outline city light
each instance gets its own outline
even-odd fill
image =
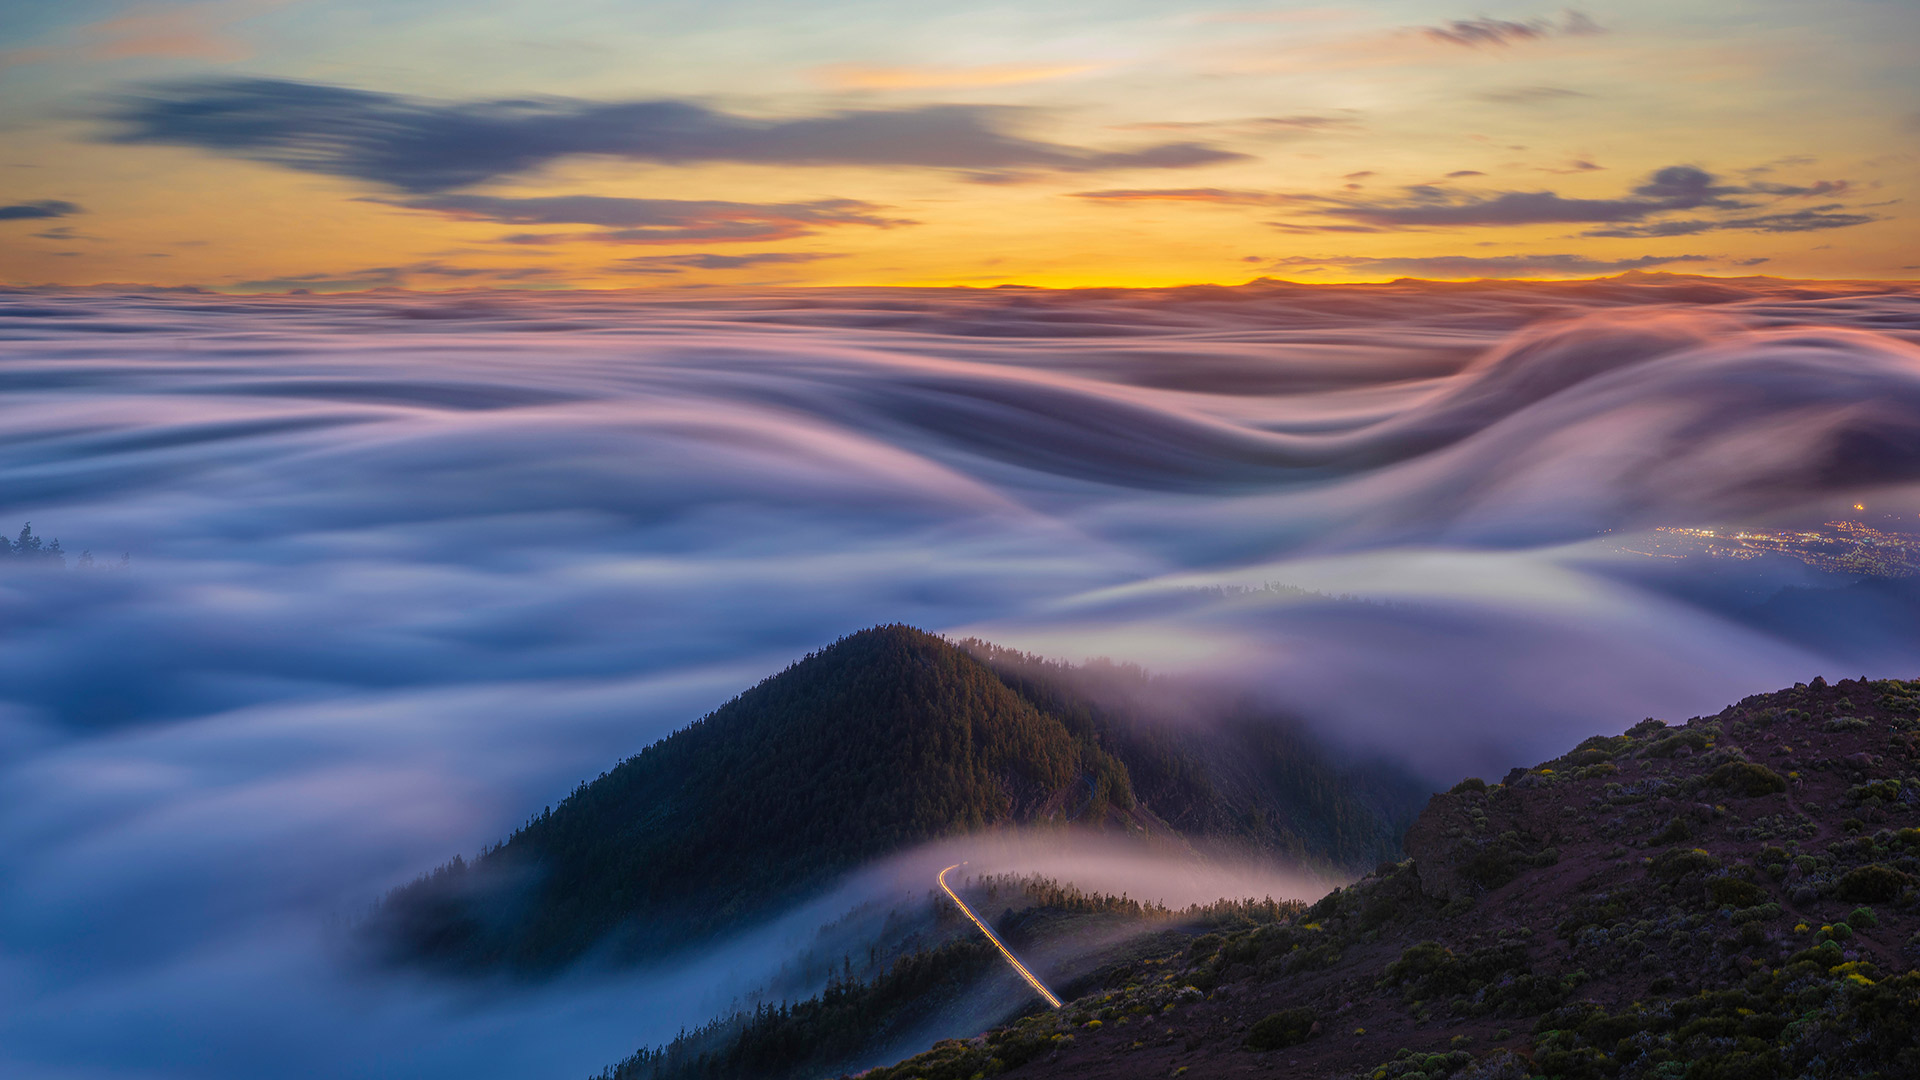
[[[1615,545],[1621,552],[1655,558],[1680,559],[1697,556],[1749,561],[1774,554],[1792,558],[1821,570],[1874,577],[1897,578],[1920,574],[1920,536],[1873,528],[1859,521],[1833,521],[1808,531],[1758,531],[1707,528],[1657,527],[1649,533]]]

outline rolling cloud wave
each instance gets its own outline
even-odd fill
[[[1651,278],[1548,285],[1297,287],[1108,292],[854,290],[685,299],[589,294],[245,298],[103,292],[0,295],[0,510],[105,559],[133,552],[128,571],[0,572],[0,1004],[0,1072],[210,1076],[247,1072],[419,1076],[511,1060],[543,1075],[585,1075],[742,989],[739,957],[715,956],[689,996],[653,973],[481,994],[375,976],[341,965],[324,925],[454,851],[475,849],[597,771],[839,633],[893,619],[1073,657],[1105,653],[1255,688],[1338,739],[1396,751],[1437,781],[1523,761],[1644,714],[1683,715],[1815,674],[1912,674],[1913,626],[1889,621],[1867,646],[1765,629],[1741,605],[1742,590],[1833,584],[1808,569],[1634,560],[1607,545],[1657,524],[1821,521],[1861,503],[1920,522],[1920,297],[1899,290]],[[1266,580],[1319,590],[1307,596],[1236,589]]]

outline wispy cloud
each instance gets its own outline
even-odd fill
[[[1668,211],[1714,208],[1733,209],[1750,205],[1733,198],[1753,189],[1721,184],[1712,174],[1690,166],[1673,166],[1657,171],[1623,197],[1607,199],[1569,197],[1550,191],[1468,191],[1442,184],[1405,185],[1391,198],[1286,193],[1210,188],[1166,189],[1113,189],[1075,193],[1078,198],[1117,203],[1147,201],[1192,201],[1239,205],[1298,205],[1311,215],[1346,219],[1351,223],[1378,229],[1633,221]],[[1480,175],[1476,170],[1456,170],[1449,179]],[[1599,167],[1581,161],[1571,171],[1588,171]],[[1364,172],[1347,175],[1349,180],[1371,175]]]
[[[368,267],[338,272],[312,272],[236,282],[223,288],[241,292],[345,292],[404,287],[415,279],[446,280],[468,280],[477,283],[512,283],[534,281],[555,277],[558,272],[550,267],[524,266],[469,266],[453,265],[437,260],[424,260],[408,264]]]
[[[756,253],[730,254],[701,253],[682,255],[640,256],[620,260],[611,270],[620,273],[653,274],[677,274],[692,270],[731,270],[773,265],[792,265],[842,257],[839,253],[785,252],[760,252]]]
[[[1187,121],[1149,121],[1114,125],[1113,130],[1136,131],[1206,131],[1239,136],[1276,138],[1335,133],[1349,133],[1361,129],[1361,122],[1357,115],[1337,116],[1301,114],[1297,115],[1251,117],[1219,120]]]
[[[1714,231],[1773,233],[1807,232],[1856,226],[1879,220],[1878,216],[1834,202],[1785,211],[1769,209],[1784,200],[1845,194],[1852,186],[1845,180],[1825,180],[1799,185],[1768,182],[1734,185],[1694,166],[1672,166],[1655,171],[1620,197],[1609,198],[1568,197],[1554,191],[1473,191],[1440,182],[1405,186],[1389,198],[1361,197],[1359,181],[1371,172],[1348,173],[1347,194],[1320,194],[1217,188],[1102,189],[1071,193],[1073,197],[1099,204],[1122,206],[1146,203],[1186,203],[1236,207],[1267,206],[1291,208],[1291,219],[1266,222],[1270,227],[1295,235],[1354,234],[1556,224],[1600,225],[1581,234],[1593,238],[1651,238],[1685,236]],[[1602,167],[1581,159],[1561,172],[1577,173],[1600,171]],[[1447,172],[1446,181],[1482,176],[1477,169]]]
[[[1435,184],[1405,185],[1394,197],[1381,199],[1344,195],[1275,195],[1272,202],[1299,205],[1307,218],[1336,218],[1347,232],[1356,228],[1381,231],[1497,227],[1554,224],[1589,224],[1603,226],[1584,234],[1596,237],[1647,237],[1689,235],[1710,231],[1791,232],[1850,227],[1879,219],[1834,203],[1786,212],[1767,211],[1768,201],[1839,193],[1848,189],[1844,181],[1825,181],[1811,185],[1731,184],[1696,166],[1679,165],[1658,169],[1621,196],[1609,198],[1572,197],[1553,191],[1476,191]],[[1296,220],[1274,224],[1291,231],[1330,231],[1325,222]],[[1576,173],[1599,171],[1601,166],[1578,160],[1564,171]],[[1666,216],[1683,213],[1696,215],[1679,221]]]
[[[1491,47],[1505,47],[1555,36],[1582,36],[1602,33],[1603,29],[1587,15],[1578,11],[1568,11],[1561,22],[1538,18],[1521,21],[1507,20],[1484,17],[1451,21],[1443,25],[1422,28],[1424,35],[1430,40],[1445,44],[1470,48]]]
[[[1719,183],[1712,174],[1690,166],[1674,166],[1658,170],[1624,197],[1605,199],[1566,197],[1552,191],[1465,192],[1432,185],[1415,185],[1403,188],[1400,198],[1378,201],[1332,198],[1317,213],[1385,228],[1481,226],[1630,221],[1665,212],[1715,207],[1732,209],[1746,205],[1733,199],[1745,189]]]
[[[1501,256],[1459,256],[1361,257],[1347,256],[1319,257],[1295,256],[1274,261],[1266,269],[1299,273],[1310,273],[1334,270],[1350,274],[1445,278],[1499,278],[1566,277],[1607,274],[1673,264],[1716,261],[1705,255],[1644,256],[1609,260],[1574,254],[1517,254]]]
[[[1587,93],[1562,87],[1547,85],[1530,85],[1485,91],[1475,95],[1479,100],[1495,104],[1532,105],[1590,97]]]
[[[39,220],[63,217],[83,212],[80,206],[64,200],[46,199],[8,205],[0,205],[0,221],[19,220]]]
[[[874,204],[848,199],[830,199],[798,203],[756,204],[715,200],[683,200],[574,195],[519,198],[454,194],[377,201],[390,205],[439,213],[450,217],[510,224],[577,224],[622,227],[678,226],[708,220],[771,219],[884,227],[913,224],[907,220],[883,218],[870,213],[878,208]]]
[[[1296,197],[1252,190],[1209,188],[1138,189],[1106,189],[1070,193],[1072,197],[1099,203],[1120,204],[1146,202],[1177,202],[1228,205],[1270,205],[1294,201]]]
[[[1589,172],[1605,171],[1606,167],[1585,159],[1575,159],[1563,165],[1549,166],[1540,166],[1539,171],[1557,175],[1572,175]]]
[[[768,242],[812,235],[820,227],[853,225],[884,229],[915,224],[912,220],[880,216],[876,205],[852,199],[829,199],[798,203],[758,204],[716,200],[670,200],[578,195],[519,198],[458,194],[446,194],[396,199],[371,200],[398,207],[435,213],[454,219],[520,225],[590,225],[607,227],[605,232],[517,234],[504,239],[513,244],[534,245],[581,241],[654,244],[712,242]]]
[[[1851,227],[1870,223],[1879,219],[1874,215],[1848,212],[1838,203],[1792,211],[1717,219],[1687,219],[1618,226],[1587,231],[1581,235],[1592,237],[1667,237],[1691,235],[1715,231],[1742,231],[1766,233],[1797,233]]]
[[[687,100],[597,101],[557,97],[468,101],[440,101],[343,87],[273,79],[221,79],[166,83],[120,99],[108,113],[117,128],[107,141],[125,144],[179,145],[314,173],[345,176],[411,193],[442,192],[530,172],[564,158],[587,155],[658,164],[740,163],[797,166],[861,166],[923,168],[989,176],[1033,172],[1086,172],[1128,168],[1183,168],[1242,159],[1244,155],[1194,142],[1165,143],[1109,152],[1026,138],[1010,130],[1024,111],[1004,106],[926,105],[895,109],[848,110],[798,118],[749,118]]]
[[[236,24],[280,5],[284,0],[211,0],[204,2],[165,5],[156,3],[138,4],[113,17],[82,25],[48,44],[0,53],[0,68],[17,65],[152,58],[221,62],[245,59],[255,52],[251,44],[233,32]]]
[[[83,233],[74,226],[56,226],[40,232],[31,233],[34,238],[48,240],[64,242],[77,241],[101,242],[104,238]]]
[[[1003,64],[960,66],[923,65],[891,66],[852,64],[833,64],[814,69],[811,76],[818,82],[836,89],[896,90],[908,89],[980,88],[1024,84],[1062,78],[1097,70],[1099,66],[1088,64]]]

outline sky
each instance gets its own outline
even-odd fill
[[[1309,282],[1599,276],[1634,270],[1808,278],[1914,278],[1920,238],[1909,203],[1920,174],[1920,6],[1905,0],[1622,2],[1579,6],[1410,0],[1327,5],[1096,0],[940,7],[846,0],[540,0],[207,0],[152,2],[0,0],[0,284],[138,283],[250,292],[505,288],[669,289],[811,285],[1156,286],[1274,277]]]

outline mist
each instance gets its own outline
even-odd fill
[[[1839,520],[1920,533],[1920,295],[1884,286],[1652,278],[1608,282],[1103,291],[850,290],[730,295],[472,293],[247,298],[128,290],[0,291],[0,523],[62,540],[71,567],[0,565],[0,1072],[31,1077],[432,1076],[474,1071],[580,1078],[751,993],[855,899],[845,892],[666,970],[579,974],[541,986],[446,984],[357,964],[340,931],[388,888],[501,837],[575,787],[809,651],[867,625],[896,621],[1072,660],[1105,656],[1260,696],[1341,746],[1393,758],[1436,786],[1533,762],[1649,715],[1677,721],[1798,680],[1920,675],[1920,608],[1882,578],[1796,558],[1645,554],[1661,527],[1804,529]],[[1019,867],[1111,892],[1138,868],[1040,851]],[[1183,874],[1201,894],[1240,880]]]

